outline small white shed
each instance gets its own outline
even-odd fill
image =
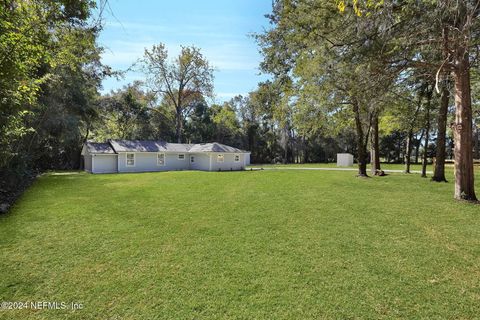
[[[83,147],[81,154],[83,158],[84,162],[84,170],[93,173],[113,173],[118,172],[118,156],[111,147],[108,143],[98,143],[86,142]]]
[[[340,167],[346,167],[353,166],[353,155],[349,153],[338,153],[337,156],[337,166]]]

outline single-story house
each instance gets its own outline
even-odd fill
[[[138,172],[182,170],[224,171],[243,170],[250,164],[250,152],[219,143],[191,144],[169,143],[162,141],[118,140],[109,140],[105,143],[85,142],[81,154],[83,158],[84,168],[86,172],[97,173]]]

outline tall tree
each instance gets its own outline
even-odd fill
[[[102,78],[110,73],[109,68],[104,67],[100,62],[101,48],[95,43],[101,28],[93,15],[97,2],[102,7],[105,1],[94,2],[87,0],[72,1],[66,0],[53,1],[47,0],[17,1],[9,0],[0,3],[0,183],[0,203],[5,198],[10,198],[38,171],[53,168],[77,168],[82,142],[91,128],[92,123],[96,116],[95,103]]]
[[[132,84],[103,96],[98,102],[101,114],[94,133],[95,138],[99,140],[112,139],[148,139],[148,132],[151,131],[147,128],[150,124],[149,119],[149,104],[154,97],[141,89],[141,83],[136,82]]]
[[[357,158],[359,165],[359,176],[366,176],[367,149],[373,108],[371,101],[379,98],[394,78],[395,70],[385,70],[388,66],[381,60],[376,58],[379,50],[387,57],[390,49],[382,37],[376,36],[383,27],[381,19],[370,21],[359,19],[356,14],[346,13],[340,16],[335,2],[278,0],[274,2],[273,12],[269,17],[274,28],[257,37],[265,58],[261,65],[262,69],[277,76],[292,74],[292,78],[299,79],[297,88],[302,91],[307,90],[323,99],[325,105],[349,106],[354,120],[353,124],[357,133]]]
[[[88,0],[70,1],[65,0],[55,1],[42,0],[28,1],[20,1],[10,0],[0,3],[0,163],[0,170],[9,166],[13,162],[21,162],[23,140],[35,133],[36,128],[29,125],[38,123],[38,121],[33,121],[40,112],[37,100],[43,90],[56,80],[69,72],[73,74],[80,74],[83,67],[95,58],[91,48],[95,46],[95,41],[99,26],[90,26],[86,23],[95,4]],[[56,79],[54,73],[58,72],[63,74]]]
[[[208,106],[206,102],[198,102],[194,107],[192,112],[186,121],[185,130],[185,135],[189,143],[199,143],[210,142],[214,140],[215,126],[212,117],[212,108]]]
[[[380,16],[384,17],[384,30],[391,35],[392,42],[397,44],[395,51],[398,51],[396,62],[402,64],[407,68],[430,69],[430,75],[435,75],[438,83],[441,73],[449,73],[452,77],[454,85],[455,118],[452,130],[454,134],[455,176],[455,187],[454,198],[473,201],[477,200],[474,188],[472,121],[471,74],[472,64],[478,64],[478,40],[480,36],[480,0],[462,0],[454,1],[450,0],[428,1],[409,0],[400,2],[372,1],[353,1],[337,1],[339,10],[344,12],[346,7],[353,7],[354,12],[368,20]],[[431,52],[431,55],[423,55],[418,52]]]
[[[377,175],[381,174],[380,154],[379,137],[379,115],[377,111],[372,114],[371,133],[371,172],[373,175]]]
[[[197,102],[203,100],[204,97],[212,95],[213,89],[213,70],[206,58],[202,54],[199,49],[193,46],[189,47],[181,47],[181,52],[173,61],[169,61],[168,56],[168,52],[164,44],[161,43],[153,46],[150,50],[145,49],[144,57],[140,60],[141,66],[147,78],[147,84],[155,94],[166,97],[175,110],[176,128],[176,136],[177,142],[182,143],[183,126],[184,121],[188,116]]]
[[[422,169],[421,176],[423,177],[427,177],[427,173],[426,172],[428,162],[428,158],[429,152],[428,154],[429,145],[429,141],[431,125],[431,105],[433,93],[433,88],[427,88],[427,90],[425,94],[426,96],[425,110],[424,133],[425,131],[424,149],[422,163]]]
[[[215,140],[221,143],[237,146],[240,144],[239,133],[240,135],[240,125],[236,113],[236,111],[232,105],[226,102],[222,105],[212,105],[212,118],[214,126]]]
[[[268,80],[259,84],[257,89],[249,94],[249,104],[247,105],[251,117],[254,122],[258,122],[251,128],[257,128],[258,132],[254,152],[252,152],[252,158],[261,162],[278,162],[282,160],[284,154],[281,146],[279,142],[279,127],[275,117],[275,109],[279,104],[281,98],[277,89],[273,82]]]
[[[431,74],[435,75],[439,84],[442,73],[450,74],[453,80],[455,107],[455,119],[452,128],[455,146],[454,150],[455,162],[455,199],[477,200],[474,187],[472,128],[472,107],[470,74],[472,63],[477,63],[476,53],[480,34],[480,2],[476,0],[463,0],[457,1],[441,0],[436,2],[424,1],[407,1],[401,5],[402,11],[392,6],[386,10],[403,23],[395,25],[394,32],[395,38],[403,43],[400,51],[407,65],[416,68],[430,68]],[[433,51],[443,59],[426,59],[414,53],[421,49]],[[411,51],[410,55],[405,55],[405,51]],[[411,30],[416,30],[413,36]]]
[[[436,154],[434,166],[434,173],[432,177],[432,181],[443,182],[447,182],[445,175],[446,146],[446,141],[447,121],[449,104],[450,96],[450,91],[448,87],[448,82],[444,81],[441,86],[441,92],[440,103],[437,118],[437,133],[436,150]]]

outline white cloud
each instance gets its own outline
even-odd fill
[[[247,51],[241,44],[233,42],[225,42],[220,44],[201,48],[201,50],[211,64],[217,71],[228,70],[258,70],[259,56]],[[130,65],[143,56],[145,48],[151,48],[156,42],[153,40],[147,41],[143,40],[138,42],[136,41],[114,40],[109,46],[102,55],[103,63],[114,66],[119,65],[125,67]],[[180,50],[180,43],[166,43],[170,58],[179,54]]]
[[[238,95],[240,95],[244,96],[248,95],[248,93],[230,92],[218,92],[220,93],[216,93],[215,96],[221,98],[232,98]]]
[[[145,49],[148,49],[158,42],[152,39],[150,40],[129,41],[123,40],[119,40],[111,41],[108,47],[106,47],[104,52],[102,55],[102,60],[105,64],[110,65],[114,67],[120,66],[122,67],[129,66],[136,62],[139,58],[143,57]],[[169,50],[169,55],[173,56],[177,55],[180,51],[180,45],[175,43],[167,46]],[[170,47],[172,48],[170,51]]]
[[[222,70],[255,70],[258,68],[259,60],[259,56],[247,48],[245,48],[242,44],[234,42],[229,42],[220,44],[214,47],[208,47],[203,50],[205,54],[213,66],[221,71]]]
[[[248,96],[248,93],[242,92],[219,92],[215,94],[212,102],[218,104],[228,101],[236,96],[241,95],[245,97],[246,96]]]
[[[130,22],[107,21],[105,24],[105,28],[116,28],[120,29],[126,33],[128,33],[132,31],[139,31],[139,30],[144,32],[147,31],[167,31],[168,27],[156,24],[150,24],[131,22]]]
[[[178,26],[157,21],[153,23],[106,21],[105,31],[110,32],[106,39],[108,43],[107,49],[103,55],[104,63],[114,66],[120,63],[123,67],[131,64],[143,55],[145,48],[149,48],[154,44],[161,42],[165,43],[171,58],[179,53],[181,45],[195,45],[199,47],[213,66],[219,70],[256,70],[259,64],[260,56],[252,39],[245,41],[247,36],[234,35],[226,29],[223,32],[221,28],[212,30],[213,26],[186,24],[179,28]],[[222,26],[225,22],[218,24]]]
[[[196,25],[188,24],[184,25],[180,28],[166,24],[164,25],[156,23],[121,22],[109,21],[105,24],[105,28],[120,29],[115,32],[120,32],[128,36],[140,36],[146,34],[156,34],[160,33],[166,35],[175,35],[176,37],[196,39],[202,39],[206,41],[212,40],[231,39],[235,39],[240,40],[242,37],[224,32],[220,29],[213,29],[200,25]]]
[[[217,101],[226,101],[239,94],[244,95],[255,86],[258,72],[258,66],[261,58],[253,39],[247,39],[246,35],[236,33],[230,28],[231,21],[216,20],[212,23],[203,24],[190,22],[180,25],[160,20],[149,23],[144,21],[140,22],[131,21],[125,22],[107,21],[105,28],[100,37],[100,44],[104,45],[105,51],[102,55],[102,61],[116,70],[126,70],[139,59],[143,56],[145,48],[150,48],[155,44],[164,43],[168,50],[171,59],[178,55],[182,45],[195,45],[200,48],[202,52],[215,70],[215,88],[220,91],[216,96]],[[123,80],[117,81],[109,80],[104,82],[105,92],[113,88],[119,88],[128,83],[145,78],[141,73],[128,72]]]

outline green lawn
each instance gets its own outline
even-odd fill
[[[83,303],[82,310],[0,310],[0,319],[285,319],[356,318],[363,319],[420,318],[471,319],[480,316],[480,206],[452,200],[453,183],[434,183],[415,175],[396,174],[368,179],[355,178],[355,172],[266,170],[241,172],[180,172],[102,175],[75,173],[61,175],[51,174],[41,177],[24,195],[9,214],[0,217],[0,301],[50,301]]]
[[[276,168],[295,167],[300,168],[304,167],[313,168],[337,168],[336,163],[306,163],[302,164],[253,164],[248,167],[259,168],[263,167],[266,168]],[[382,163],[381,168],[385,170],[405,170],[405,164],[394,164],[390,163],[388,164]],[[420,171],[422,170],[422,164],[411,164],[411,170]],[[447,164],[446,171],[453,170],[453,166]],[[427,171],[433,171],[433,165],[427,165]],[[351,168],[357,169],[359,167],[355,163]],[[370,169],[370,165],[368,165],[368,169]]]

